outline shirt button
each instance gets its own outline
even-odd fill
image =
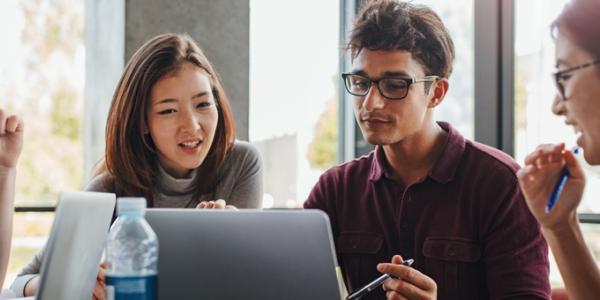
[[[456,251],[454,247],[449,247],[447,250],[447,256],[450,257],[454,257],[456,255]]]

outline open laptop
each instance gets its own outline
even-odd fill
[[[271,211],[249,210],[233,211],[219,210],[159,209],[147,209],[146,218],[159,238],[158,289],[159,299],[259,299],[263,300],[276,299],[296,300],[342,299],[342,293],[336,273],[337,262],[328,218],[323,212],[314,210],[277,210]]]
[[[96,280],[102,253],[115,205],[115,195],[108,193],[65,191],[60,194],[53,225],[45,250],[44,259],[42,266],[38,291],[36,297],[28,297],[23,299],[51,300],[62,299],[87,300],[91,299]]]

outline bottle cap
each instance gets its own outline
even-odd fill
[[[129,214],[144,215],[146,207],[146,199],[142,197],[119,197],[117,200],[117,216],[125,214]]]

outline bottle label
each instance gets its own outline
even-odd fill
[[[106,275],[106,286],[105,291],[107,300],[157,300],[157,275],[143,276],[114,276]]]

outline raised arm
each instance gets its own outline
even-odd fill
[[[14,115],[9,115],[4,111],[0,109],[0,287],[4,286],[3,285],[7,267],[11,245],[13,220],[16,168],[17,161],[22,149],[23,137],[23,123],[20,118]]]
[[[585,184],[585,179],[583,171],[572,152],[564,149],[564,145],[542,145],[525,159],[525,167],[518,172],[519,182],[531,211],[542,227],[542,232],[552,250],[570,299],[600,299],[600,273],[594,260],[586,245],[578,222],[576,209],[581,200]],[[569,177],[561,194],[555,206],[548,214],[545,210],[545,205],[562,170],[565,165],[569,172]]]

